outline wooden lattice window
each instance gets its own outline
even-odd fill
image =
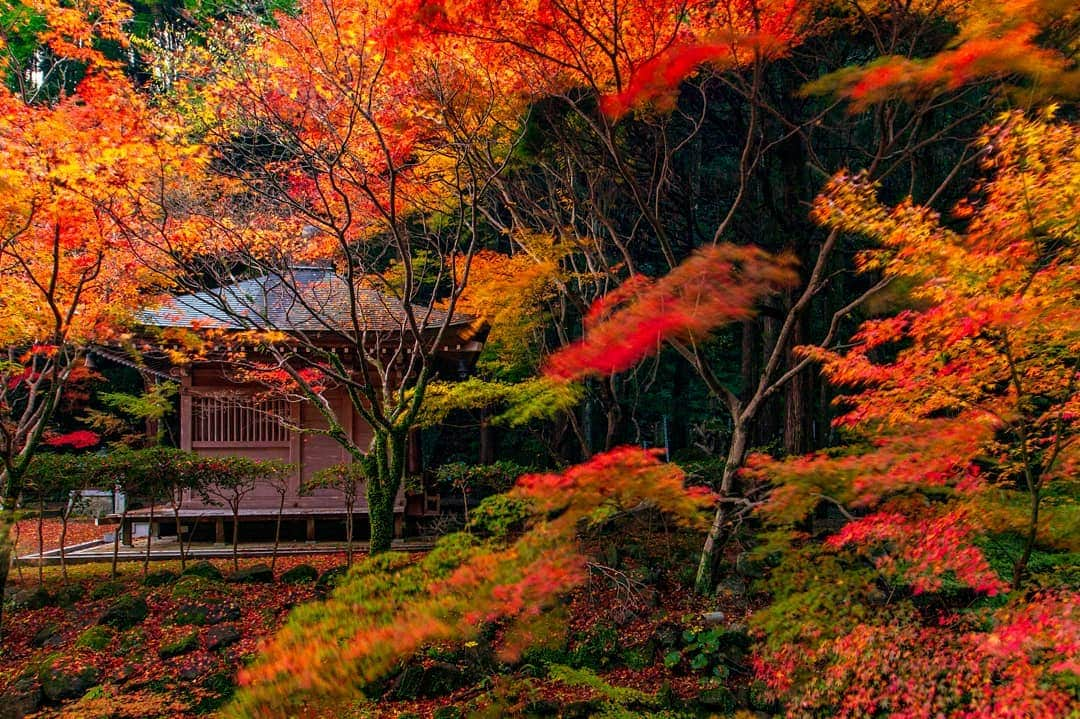
[[[192,400],[192,447],[283,446],[289,444],[289,433],[279,419],[289,417],[289,406],[287,401],[280,399],[259,399],[235,395],[193,395]]]

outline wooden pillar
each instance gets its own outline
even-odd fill
[[[394,538],[399,539],[403,538],[404,530],[404,516],[401,512],[394,515]]]
[[[225,545],[225,540],[224,517],[219,517],[215,519],[215,544],[220,545]]]
[[[419,428],[414,428],[409,431],[407,439],[406,456],[407,472],[412,475],[416,475],[423,472],[423,458],[422,451],[421,434]]]
[[[294,466],[291,491],[294,496],[298,496],[303,474],[303,462],[301,436],[300,432],[293,430],[289,434],[289,451],[288,462]],[[302,407],[300,401],[289,402],[289,421],[296,427],[301,426],[301,415]]]
[[[193,420],[192,413],[192,398],[191,394],[192,380],[190,373],[185,370],[181,376],[180,401],[180,448],[189,451],[192,449],[192,424]]]
[[[312,516],[306,519],[306,539],[308,543],[315,543],[315,520]]]
[[[121,525],[118,529],[121,533],[121,541],[124,546],[133,546],[133,520],[129,518],[123,523]]]

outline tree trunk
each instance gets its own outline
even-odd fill
[[[150,510],[148,521],[147,536],[147,542],[143,566],[143,573],[144,577],[148,573],[152,541],[154,521],[154,505],[151,499]]]
[[[5,505],[0,521],[0,598],[5,590],[11,563],[15,557],[14,544],[11,535],[11,530],[15,523],[15,516],[12,506]],[[4,637],[3,626],[3,601],[0,601],[0,646],[2,646]]]
[[[69,516],[68,512],[64,511],[61,516],[61,526],[59,554],[62,578],[62,582],[66,585],[68,578],[66,563],[66,558],[65,547]]]
[[[346,519],[346,543],[347,567],[351,567],[353,563],[353,506],[351,502],[346,502],[346,508],[347,512]],[[355,496],[355,488],[353,488],[353,496]]]
[[[1014,566],[1012,581],[1012,590],[1019,590],[1037,538],[1040,503],[1040,489],[1036,487],[1030,492],[1030,510],[1028,530],[1025,539],[1024,549]]]
[[[44,496],[40,496],[38,506],[38,522],[37,526],[38,540],[38,547],[39,551],[37,564],[38,568],[39,587],[43,587],[44,583],[43,576],[43,561],[44,543],[43,532],[44,510]]]
[[[111,574],[111,579],[116,579],[117,575],[118,553],[121,536],[124,530],[126,519],[126,502],[125,509],[121,514],[120,523],[114,535],[114,540],[112,561]]]
[[[704,544],[695,581],[695,590],[700,594],[706,594],[710,592],[714,583],[719,541],[727,519],[726,504],[719,504]],[[735,418],[732,439],[728,452],[721,482],[720,493],[722,498],[730,495],[736,473],[743,461],[747,446],[747,430],[743,422]]]
[[[479,432],[479,463],[483,465],[488,465],[494,463],[495,459],[494,450],[493,431],[490,421],[490,411],[486,408],[481,409]]]
[[[22,565],[18,560],[16,548],[17,548],[20,540],[21,530],[21,525],[13,519],[11,520],[4,519],[2,530],[4,539],[0,539],[0,547],[7,543],[6,538],[11,526],[14,526],[14,536],[10,544],[12,549],[10,562],[15,566],[20,583],[24,580]],[[0,582],[0,595],[1,597],[6,586],[6,578],[4,582]]]
[[[785,453],[789,455],[804,454],[810,450],[808,424],[812,400],[810,396],[811,386],[809,373],[804,371],[792,378],[787,384],[785,390],[783,443]],[[804,320],[800,318],[796,323],[786,352],[787,366],[794,366],[798,361],[793,352],[794,348],[802,343]]]
[[[376,432],[369,463],[370,468],[367,486],[367,494],[371,531],[370,550],[372,555],[387,551],[391,548],[394,529],[394,502],[403,477],[406,432],[398,430]]]
[[[183,571],[186,567],[186,553],[185,553],[180,516],[180,508],[174,504],[173,510],[174,512],[175,527],[180,554],[181,570]]]
[[[232,540],[234,571],[239,571],[238,560],[238,539],[239,519],[238,521],[239,502],[237,501],[232,507],[233,522],[232,533]]]

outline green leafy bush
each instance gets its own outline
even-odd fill
[[[520,531],[533,512],[528,503],[519,498],[511,497],[504,494],[498,494],[485,498],[472,513],[470,519],[470,527],[481,534],[488,535],[497,539],[503,539],[513,532]]]

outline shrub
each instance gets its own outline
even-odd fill
[[[572,667],[601,670],[610,668],[621,661],[621,650],[619,634],[616,628],[608,624],[599,624],[592,629],[581,643],[571,652],[570,663]]]
[[[497,494],[484,499],[473,512],[470,519],[470,527],[482,534],[486,534],[498,539],[504,539],[510,534],[523,529],[526,520],[532,515],[532,511],[528,503],[522,499],[502,494]]]

